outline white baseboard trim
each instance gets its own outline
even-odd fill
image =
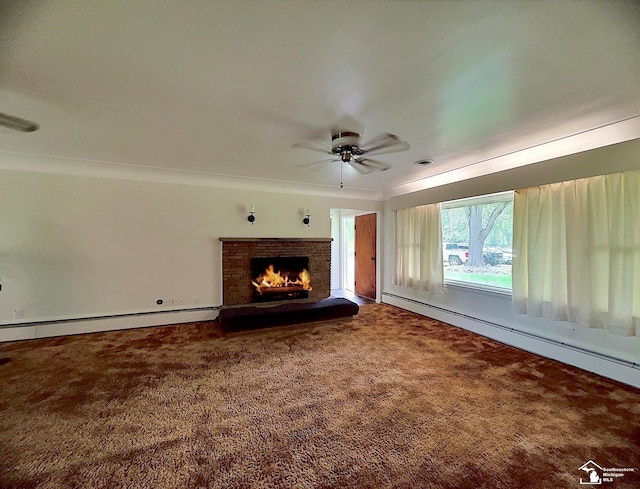
[[[83,318],[75,318],[56,320],[41,320],[34,322],[11,325],[7,325],[0,328],[0,342],[13,341],[98,332],[175,324],[214,320],[218,314],[216,307],[206,308],[202,307],[196,309],[178,310],[147,313],[130,313],[119,315]]]
[[[508,327],[486,321],[410,299],[382,292],[382,302],[441,321],[535,354],[562,362],[635,387],[640,389],[640,365],[635,363],[558,342],[551,339],[540,337]]]

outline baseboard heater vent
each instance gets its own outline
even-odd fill
[[[186,308],[166,310],[133,312],[129,313],[123,313],[107,315],[101,315],[63,318],[23,321],[15,323],[1,324],[0,329],[9,328],[28,327],[66,323],[101,320],[144,316],[162,314],[179,313],[205,311],[218,311],[222,306],[204,306],[196,308]]]
[[[636,369],[640,369],[640,364],[615,357],[560,341],[540,335],[523,331],[486,320],[427,303],[386,292],[382,292],[381,295],[412,303],[435,310],[496,328],[526,337],[545,342],[556,346],[560,346],[574,351]]]

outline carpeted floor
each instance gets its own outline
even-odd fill
[[[223,335],[212,322],[0,344],[0,488],[198,488],[326,488],[335,487],[390,488],[576,488],[589,477],[578,469],[590,459],[601,467],[636,468],[604,486],[617,489],[640,486],[640,391],[559,363],[532,355],[438,322],[384,304],[363,305],[355,319]]]

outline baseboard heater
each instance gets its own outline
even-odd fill
[[[121,313],[105,315],[100,315],[76,317],[49,319],[37,319],[5,324],[0,324],[0,329],[23,327],[29,327],[56,324],[90,321],[127,318],[128,317],[136,317],[163,314],[208,311],[218,311],[222,306],[203,306],[195,308],[187,308],[152,311],[145,311],[126,313]]]
[[[540,335],[523,331],[486,320],[427,303],[386,292],[382,292],[381,295],[408,302],[449,314],[465,319],[484,324],[505,331],[548,343],[556,346],[560,346],[577,352],[636,369],[640,369],[640,364],[611,356],[606,354],[587,349]]]

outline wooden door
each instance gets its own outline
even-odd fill
[[[367,297],[376,300],[376,214],[368,214],[355,217],[355,293],[360,296]]]

